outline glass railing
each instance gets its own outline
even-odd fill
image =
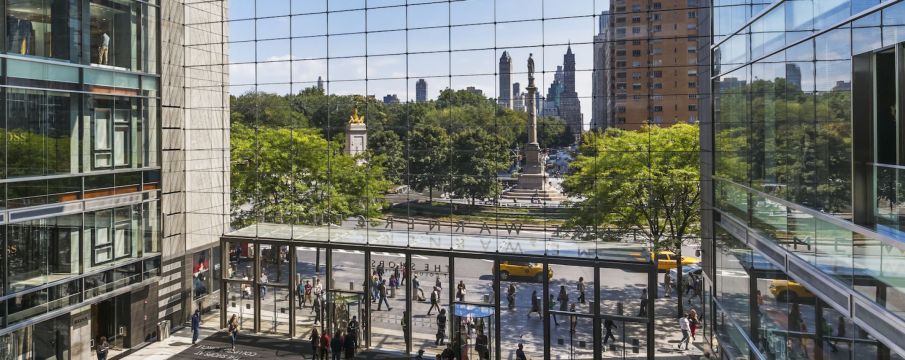
[[[881,232],[874,232],[851,223],[841,217],[837,218],[776,199],[726,181],[718,181],[720,189],[732,188],[731,192],[746,192],[749,197],[748,219],[736,216],[737,208],[722,209],[727,203],[717,202],[717,207],[747,224],[750,229],[762,235],[846,286],[905,318],[905,300],[898,296],[885,296],[881,294],[905,294],[905,244]]]

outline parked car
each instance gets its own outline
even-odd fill
[[[789,302],[795,302],[802,299],[812,299],[816,296],[803,286],[795,281],[775,279],[771,281],[769,288],[770,293],[778,300]]]
[[[698,264],[691,264],[689,265],[683,265],[683,283],[687,284],[691,283],[691,276],[701,276],[703,268]],[[677,268],[672,268],[674,269],[670,269],[667,275],[671,281],[671,285],[674,289],[677,285]]]
[[[525,262],[507,261],[501,261],[499,267],[500,279],[504,281],[514,277],[530,278],[537,282],[543,282],[543,268],[542,264]],[[548,268],[548,278],[552,278],[553,274],[552,269]]]
[[[675,269],[677,266],[677,255],[671,251],[660,251],[656,253],[656,259],[654,258],[654,254],[650,254],[652,259],[657,261],[659,271],[667,271],[671,269]],[[688,256],[682,256],[682,265],[685,266],[701,263],[701,259],[696,257]]]

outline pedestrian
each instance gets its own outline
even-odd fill
[[[829,321],[824,320],[824,326],[823,324],[824,333],[823,340],[830,346],[831,350],[831,352],[835,353],[839,351],[834,341],[831,341],[829,337],[832,336],[833,330],[833,328]]]
[[[323,294],[323,287],[321,283],[319,278],[315,278],[315,283],[313,289],[313,296],[317,297],[321,297]]]
[[[516,356],[516,360],[527,360],[527,358],[524,352],[522,343],[519,343],[517,348],[515,358]]]
[[[388,302],[387,295],[387,286],[386,281],[381,281],[378,287],[378,307],[377,311],[381,311],[381,305],[386,303],[387,312],[392,310]]]
[[[507,291],[507,295],[508,307],[510,310],[514,308],[515,304],[515,297],[516,289],[514,283],[510,283],[508,288]]]
[[[575,305],[573,302],[570,306],[569,310],[571,314],[570,315],[570,334],[574,335],[576,331],[577,323],[577,316],[575,313]]]
[[[195,344],[200,334],[201,317],[199,308],[198,310],[197,308],[191,318],[192,342],[193,346]]]
[[[312,296],[313,286],[311,285],[310,280],[306,280],[304,287],[304,302],[307,303],[311,303],[313,306],[313,301]]]
[[[432,310],[436,307],[439,312],[441,310],[439,304],[439,297],[440,297],[438,288],[434,288],[434,289],[431,293],[430,298],[431,306],[428,311],[427,315],[431,315]]]
[[[232,351],[236,351],[236,345],[237,337],[239,329],[239,323],[236,315],[234,313],[228,322],[228,326],[227,330],[229,334],[231,342]]]
[[[612,339],[615,344],[615,337],[613,334],[613,329],[618,328],[614,321],[611,319],[607,318],[604,322],[604,327],[606,331],[603,341],[604,346],[607,343],[608,339],[612,338]]]
[[[411,283],[413,288],[413,292],[417,301],[424,301],[425,297],[423,291],[420,286],[420,281],[418,278],[417,274],[413,275]]]
[[[457,286],[456,296],[459,302],[464,302],[464,300],[466,292],[466,287],[464,283],[464,281],[460,280],[459,284]]]
[[[265,285],[268,281],[268,278],[266,274],[262,273],[260,277],[260,292],[262,300],[266,295],[267,289]]]
[[[684,285],[684,295],[689,295],[689,294],[692,290],[694,281],[696,277],[697,276],[693,274],[689,274],[689,278],[687,282],[686,280],[683,285]]]
[[[379,298],[379,289],[378,291],[380,280],[377,275],[376,271],[372,273],[371,280],[371,295],[372,303],[378,302]]]
[[[577,289],[579,293],[578,299],[578,303],[585,304],[586,300],[585,287],[584,279],[583,277],[579,277],[578,283],[577,285]]]
[[[376,268],[376,271],[379,279],[382,280],[383,280],[383,276],[385,272],[385,269],[383,264],[381,261]]]
[[[345,359],[354,359],[356,346],[356,342],[352,334],[347,333],[344,339],[343,343]]]
[[[97,347],[96,351],[98,360],[106,360],[109,352],[110,346],[110,345],[107,340],[106,336],[101,336],[100,339],[100,343]]]
[[[446,315],[446,309],[440,309],[436,319],[438,328],[436,334],[435,345],[443,345],[445,341],[446,331],[447,316]]]
[[[479,331],[475,339],[475,349],[478,355],[479,360],[489,360],[490,356],[489,343],[489,338],[483,331]]]
[[[297,281],[296,292],[296,296],[299,308],[302,308],[304,305],[305,296],[304,291],[305,291],[305,287],[301,280],[301,274],[298,274]]]
[[[314,312],[315,316],[314,323],[315,325],[322,321],[322,303],[320,297],[315,297],[313,302],[312,311]]]
[[[648,304],[648,296],[647,289],[643,287],[640,298],[641,302],[639,311],[638,316],[641,317],[646,317]]]
[[[564,285],[561,285],[560,290],[558,296],[558,300],[560,303],[559,310],[562,311],[568,311],[569,307],[569,297],[567,293],[566,289]]]
[[[351,321],[347,324],[347,334],[353,341],[354,348],[358,349],[359,333],[359,323],[357,319],[357,316],[353,316]]]
[[[702,281],[701,276],[693,276],[693,283],[692,281],[693,289],[693,297],[689,297],[689,303],[690,305],[692,299],[695,298],[701,298],[702,285],[703,285]]]
[[[419,349],[417,354],[414,359],[415,360],[424,360],[423,353],[424,355],[424,351],[423,349]]]
[[[402,330],[405,342],[407,349],[410,345],[410,341],[411,341],[408,330],[408,315],[407,310],[404,310],[402,316],[400,323]]]
[[[312,359],[320,359],[320,349],[321,343],[320,345],[321,338],[318,330],[316,326],[313,327],[308,339],[311,344],[312,352]]]
[[[671,297],[672,287],[672,279],[668,272],[664,276],[663,286],[664,288],[664,296],[668,298]]]
[[[696,341],[696,331],[699,324],[698,316],[696,310],[692,309],[691,309],[689,313],[689,324],[692,341]]]
[[[329,337],[328,331],[324,331],[323,336],[322,334],[320,343],[321,349],[321,359],[325,360],[329,360],[329,353],[332,345],[330,335]]]
[[[344,337],[342,333],[337,329],[332,339],[331,345],[332,359],[334,360],[338,360],[342,359],[342,355],[344,350]]]
[[[398,282],[400,280],[401,276],[400,270],[398,265],[397,265],[393,267],[393,272],[392,276],[396,278]]]
[[[688,345],[690,337],[689,334],[690,326],[689,317],[690,316],[686,315],[679,318],[679,324],[682,335],[682,337],[677,347],[681,350],[683,342],[685,345],[685,350],[688,350]]]
[[[532,313],[536,313],[539,315],[539,319],[542,315],[540,309],[540,300],[537,295],[537,290],[533,290],[531,297],[531,309],[527,315],[530,319],[530,314]]]
[[[395,298],[396,289],[399,287],[398,279],[394,273],[393,275],[391,275],[389,283],[390,295],[391,298]]]
[[[435,287],[438,289],[442,289],[442,284],[439,278],[439,276],[436,276],[435,281]]]

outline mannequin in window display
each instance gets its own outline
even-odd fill
[[[110,36],[106,32],[101,35],[101,44],[98,49],[98,63],[104,65],[108,65],[108,57],[110,40]]]

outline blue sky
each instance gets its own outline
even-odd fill
[[[466,0],[460,1],[408,0],[408,7],[403,0],[231,0],[230,5],[230,53],[232,93],[239,94],[251,89],[284,93],[312,86],[320,75],[328,84],[328,92],[338,94],[370,94],[380,98],[387,94],[397,94],[401,100],[414,99],[415,80],[425,78],[429,85],[429,97],[434,98],[443,88],[463,89],[468,86],[478,87],[489,97],[497,97],[498,80],[495,74],[499,58],[505,49],[513,57],[513,82],[520,82],[523,89],[527,84],[526,64],[529,53],[533,53],[539,74],[537,86],[545,93],[569,43],[576,56],[576,89],[582,100],[582,110],[588,122],[591,102],[592,41],[597,32],[599,11],[609,8],[609,0]]]

